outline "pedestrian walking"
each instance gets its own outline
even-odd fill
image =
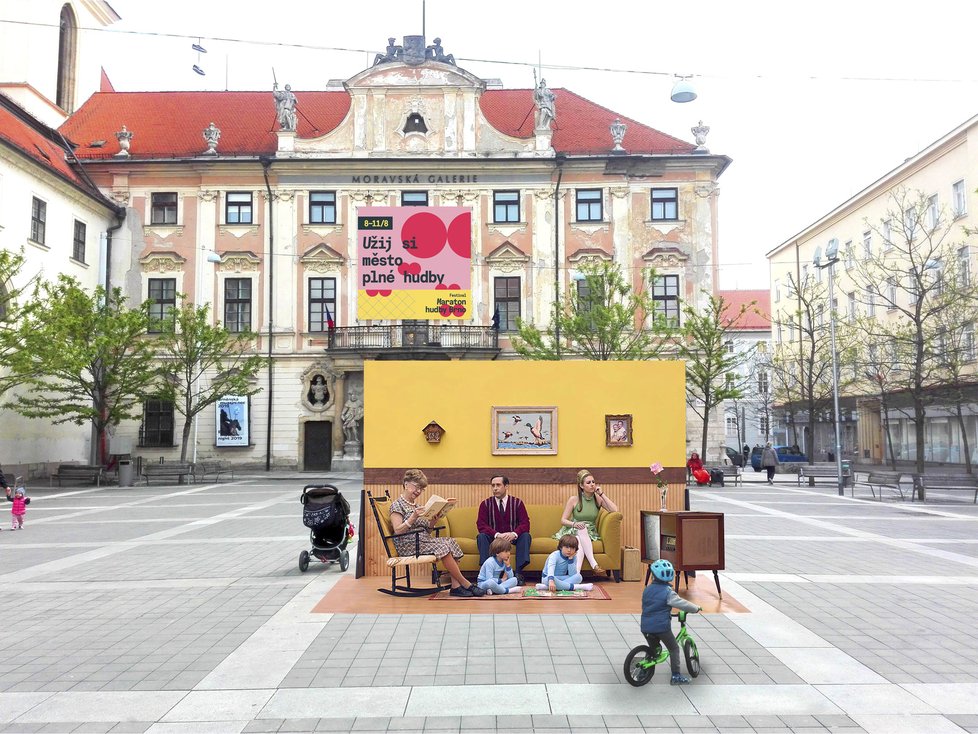
[[[779,462],[776,451],[770,442],[768,442],[762,452],[761,457],[761,466],[767,470],[767,483],[773,486],[773,479]]]

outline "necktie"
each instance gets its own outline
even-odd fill
[[[498,504],[500,515],[502,516],[504,512],[503,502],[500,498],[500,500],[498,500]]]

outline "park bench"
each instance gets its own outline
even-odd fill
[[[151,479],[161,479],[173,477],[178,480],[184,476],[193,476],[193,468],[190,463],[180,462],[165,462],[161,464],[157,463],[144,463],[142,469],[142,475],[145,479],[148,487]]]
[[[743,467],[733,465],[728,466],[724,466],[723,469],[725,476],[725,482],[731,482],[735,485],[742,485],[743,481]]]
[[[226,474],[230,475],[230,480],[234,479],[233,472],[233,468],[229,460],[203,460],[193,464],[193,474],[194,482],[200,481],[204,481],[208,475],[214,475],[214,481],[219,480],[222,474]]]
[[[856,472],[853,490],[853,495],[857,487],[865,487],[869,488],[874,498],[882,499],[882,494],[884,490],[900,494],[901,500],[905,499],[904,489],[912,490],[912,478],[904,473],[878,470],[872,470],[868,472]]]
[[[838,466],[834,463],[829,464],[817,464],[809,465],[803,464],[799,466],[797,480],[798,486],[802,485],[803,480],[808,479],[808,486],[814,486],[816,480],[823,479],[828,479],[834,482],[838,482]],[[843,466],[843,485],[849,484],[851,480],[851,471],[847,466]]]
[[[927,473],[913,475],[913,488],[911,500],[917,499],[926,500],[927,491],[932,490],[964,491],[973,492],[974,496],[973,502],[978,505],[978,479],[971,475],[963,474],[940,474]]]
[[[77,464],[60,464],[56,472],[51,475],[49,484],[53,484],[54,479],[58,481],[59,486],[62,486],[65,481],[72,483],[95,483],[97,487],[105,477],[103,467]]]

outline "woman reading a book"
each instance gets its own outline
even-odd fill
[[[564,535],[576,533],[581,551],[577,556],[577,573],[581,572],[585,556],[595,573],[606,573],[598,564],[594,556],[592,540],[601,540],[596,528],[597,517],[601,509],[610,512],[617,512],[618,508],[596,483],[592,473],[583,468],[578,474],[578,490],[576,495],[569,498],[566,503],[561,521],[562,528],[552,537],[558,540]]]
[[[440,560],[451,578],[451,595],[459,597],[483,596],[485,591],[464,578],[456,560],[464,556],[458,544],[453,538],[439,538],[433,534],[432,529],[437,523],[454,505],[456,500],[452,498],[433,504],[442,508],[433,514],[426,513],[424,504],[418,505],[418,499],[428,484],[425,474],[420,469],[410,469],[405,472],[402,482],[402,494],[392,501],[390,508],[391,522],[395,536],[394,545],[400,555],[413,555],[416,550],[414,531],[422,530],[417,535],[419,542],[419,554],[433,555]]]

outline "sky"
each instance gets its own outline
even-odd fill
[[[630,118],[692,143],[691,128],[701,120],[711,128],[706,143],[711,152],[734,160],[719,181],[719,254],[722,288],[768,288],[769,278],[765,254],[978,112],[978,71],[974,65],[973,35],[978,23],[978,3],[967,0],[781,2],[699,0],[695,3],[624,0],[606,4],[576,0],[491,0],[372,0],[368,3],[304,0],[255,5],[233,0],[166,0],[108,0],[123,20],[100,35],[108,75],[117,90],[271,90],[272,74],[298,91],[323,89],[328,79],[346,79],[369,66],[391,36],[436,35],[460,66],[482,78],[499,78],[507,88],[531,88],[538,63],[550,88],[563,87]],[[699,98],[683,105],[669,101],[676,74],[689,75]],[[207,54],[199,54],[190,47],[199,39]],[[206,70],[206,77],[192,72],[194,63]]]

